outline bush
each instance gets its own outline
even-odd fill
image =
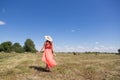
[[[12,50],[12,42],[8,41],[4,42],[0,45],[0,51],[9,52],[13,51]]]
[[[24,51],[23,47],[18,43],[14,43],[12,47],[12,50],[15,52],[19,53],[23,53]]]
[[[24,50],[27,52],[36,52],[35,46],[33,41],[31,39],[27,39],[24,44]]]

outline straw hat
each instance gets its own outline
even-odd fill
[[[45,39],[52,42],[53,40],[51,36],[45,36]]]

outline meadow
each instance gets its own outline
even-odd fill
[[[52,72],[47,72],[44,70],[45,64],[45,63],[41,61],[42,53],[38,55],[37,55],[33,53],[19,53],[21,54],[15,53],[0,53],[0,80],[120,80],[120,55],[110,54],[100,54],[96,55],[94,54],[81,54],[77,55],[61,53],[57,53],[55,57],[56,63],[57,61],[57,66],[52,68]]]

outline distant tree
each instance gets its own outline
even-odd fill
[[[27,39],[24,44],[24,50],[27,52],[35,52],[36,51],[34,43],[31,39]]]
[[[77,55],[77,53],[75,52],[71,52],[74,54],[72,55]]]
[[[12,42],[8,41],[1,43],[0,47],[0,51],[9,52],[13,51],[12,50]]]
[[[2,45],[0,43],[0,52],[4,51],[4,49]]]
[[[118,49],[118,53],[120,54],[120,49]]]
[[[22,46],[18,43],[14,43],[12,47],[12,50],[18,53],[20,53],[24,52],[24,50]]]

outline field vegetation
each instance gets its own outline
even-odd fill
[[[45,67],[45,63],[41,61],[42,53],[38,55],[37,55],[33,53],[2,53],[4,52],[0,53],[0,80],[120,80],[120,55],[110,54],[96,54],[98,55],[92,54],[81,54],[77,55],[61,53],[57,53],[55,57],[56,63],[57,61],[57,66],[53,68],[52,67],[52,72],[46,72],[44,68]]]

